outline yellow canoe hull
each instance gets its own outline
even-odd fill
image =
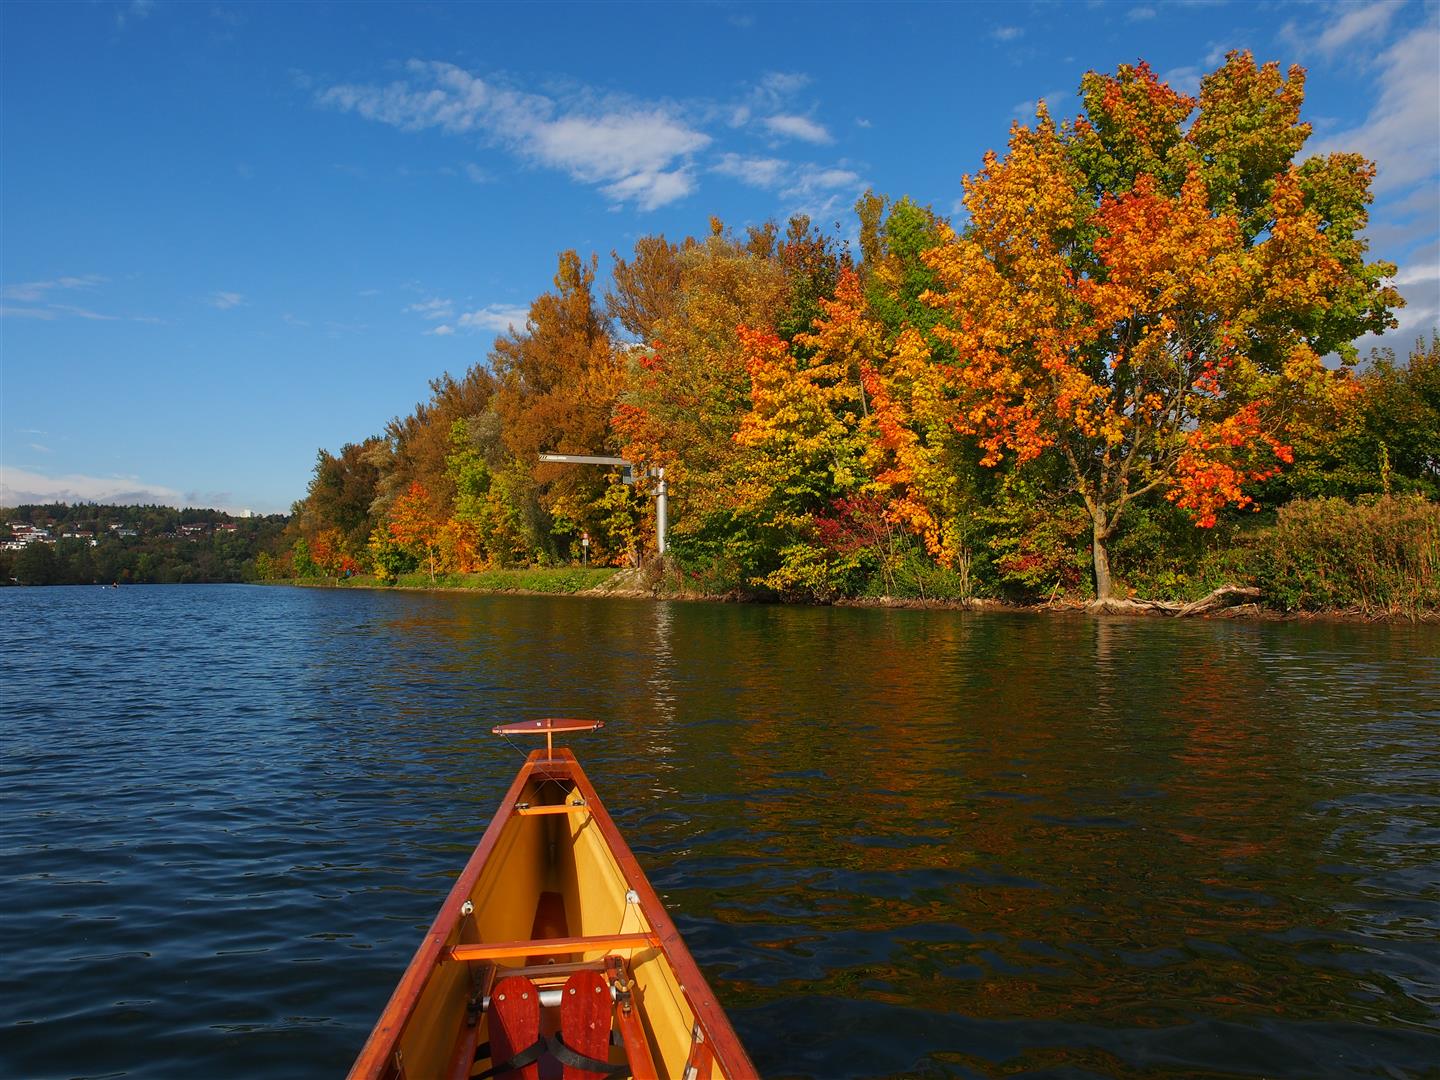
[[[426,936],[352,1069],[351,1078],[468,1078],[493,1064],[475,1053],[490,1038],[489,986],[517,972],[533,979],[544,1002],[557,996],[542,992],[582,966],[604,971],[615,997],[613,1022],[623,1045],[611,1051],[613,1062],[626,1062],[635,1078],[745,1078],[757,1075],[730,1024],[640,868],[573,755],[566,749],[532,752]],[[559,1028],[558,1005],[542,1011],[542,1030]]]

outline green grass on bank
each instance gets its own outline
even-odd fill
[[[475,573],[438,573],[432,583],[429,573],[420,571],[403,574],[393,583],[393,587],[465,589],[480,591],[519,591],[556,594],[571,594],[599,587],[619,573],[617,568],[562,568],[489,570]],[[388,586],[372,575],[358,575],[347,579],[328,578],[296,579],[289,584],[369,588]]]

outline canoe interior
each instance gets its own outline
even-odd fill
[[[566,971],[578,964],[603,965],[622,985],[628,981],[632,1006],[620,1023],[621,1005],[615,1006],[616,1023],[631,1038],[628,1049],[611,1048],[611,1062],[629,1061],[634,1076],[682,1077],[691,1066],[699,1076],[750,1076],[754,1071],[674,927],[572,755],[559,749],[547,760],[541,750],[530,757],[440,913],[365,1048],[351,1076],[467,1077],[472,1045],[489,1041],[489,1014],[481,1012],[477,1025],[467,1022],[467,1009],[494,983],[520,969],[542,987],[560,985]],[[560,1008],[552,1005],[541,1010],[541,1034],[560,1030]],[[540,1080],[559,1075],[558,1063],[547,1057],[540,1061]],[[606,941],[575,944],[562,952],[555,939],[602,938]],[[469,946],[484,950],[484,959],[463,959]],[[492,1064],[483,1057],[472,1065],[477,1074]]]

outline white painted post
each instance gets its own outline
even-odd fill
[[[656,509],[657,543],[658,553],[663,557],[667,546],[667,520],[668,512],[667,489],[663,466],[654,470],[654,474],[658,480],[656,491]]]

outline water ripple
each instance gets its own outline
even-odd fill
[[[575,746],[766,1077],[1421,1076],[1440,1058],[1440,635],[1433,627],[1159,622],[211,587],[0,590],[0,656],[4,657],[0,832],[0,1076],[338,1075],[348,1066],[524,752],[487,735],[494,722],[541,714],[597,715],[609,726]]]

